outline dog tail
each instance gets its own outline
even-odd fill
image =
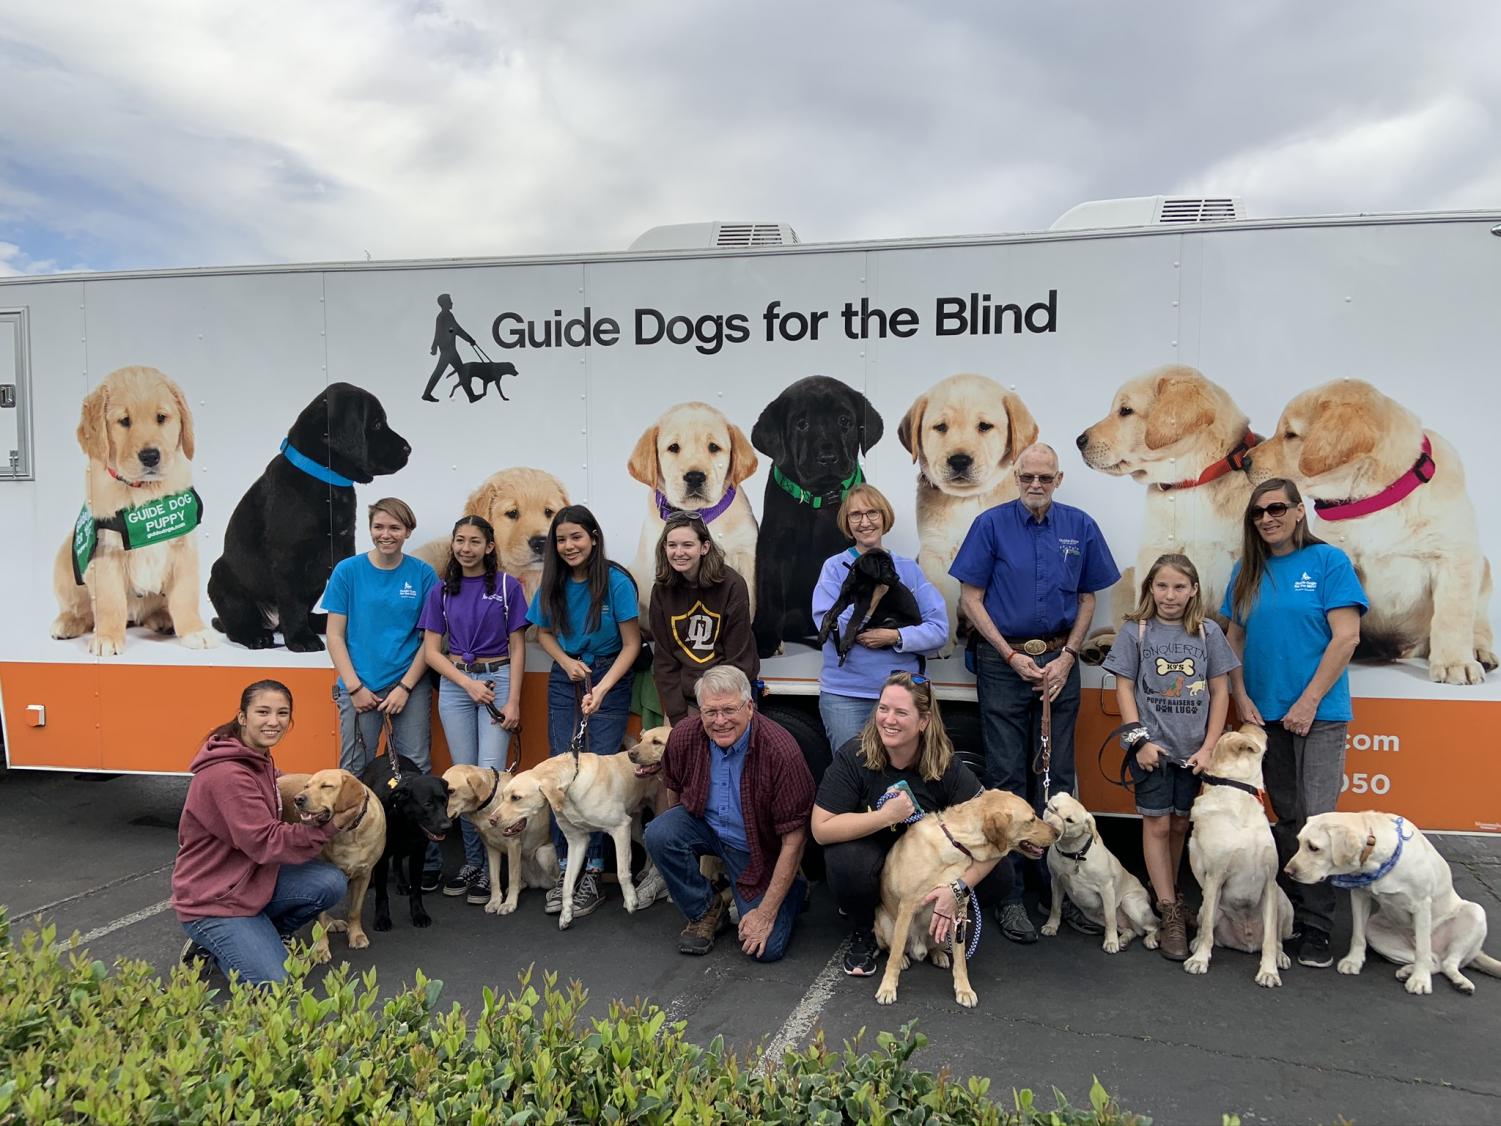
[[[1482,951],[1467,965],[1493,977],[1501,977],[1501,961],[1486,954]]]

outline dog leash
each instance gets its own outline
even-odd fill
[[[950,948],[955,940],[963,943],[963,933],[972,917],[975,928],[969,939],[966,957],[972,958],[979,944],[983,922],[977,895],[974,889],[970,889],[968,899],[961,904],[960,898],[956,895],[954,938],[950,940]],[[953,836],[942,819],[934,816],[946,838],[962,853],[973,861],[973,854]],[[914,813],[903,820],[900,824],[912,824],[924,818],[924,811],[917,807],[914,799]],[[889,789],[877,799],[875,808],[879,809],[895,796]]]
[[[588,717],[583,708],[584,697],[592,691],[592,674],[586,671],[582,679],[574,682],[575,706],[579,716],[578,725],[570,740],[569,751],[577,765],[580,753],[588,750]]]
[[[381,744],[385,746],[392,776],[387,784],[389,789],[395,789],[399,784],[401,777],[398,756],[394,744],[394,732],[389,715],[382,715],[382,738],[378,744],[376,756],[371,757],[363,733],[358,713],[355,719],[355,742],[360,762],[360,769],[355,776],[362,777],[366,769],[381,757],[379,751]]]
[[[1040,770],[1034,765],[1034,771],[1042,774],[1044,805],[1051,799],[1051,775],[1052,731],[1051,700],[1049,692],[1045,689],[1042,694],[1042,712],[1040,734]]]

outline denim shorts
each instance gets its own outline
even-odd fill
[[[1200,780],[1189,767],[1161,758],[1157,767],[1149,772],[1139,768],[1133,755],[1130,771],[1135,787],[1136,812],[1143,816],[1162,816],[1172,813],[1185,817],[1189,815],[1192,805],[1200,790]]]

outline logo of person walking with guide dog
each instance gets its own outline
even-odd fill
[[[430,354],[438,356],[438,362],[428,380],[421,398],[428,402],[439,402],[432,392],[445,374],[456,375],[457,381],[449,393],[449,399],[462,387],[470,403],[476,402],[485,397],[489,385],[493,383],[497,393],[503,401],[510,401],[500,386],[503,375],[518,376],[517,368],[511,362],[493,362],[475,340],[458,322],[452,310],[452,296],[443,292],[436,297],[439,307]],[[476,361],[465,361],[458,350],[456,338],[463,338],[480,358]]]

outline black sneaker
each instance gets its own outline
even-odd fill
[[[466,903],[473,905],[486,905],[491,899],[491,885],[488,870],[477,869],[467,886]]]
[[[1088,936],[1099,936],[1104,934],[1104,927],[1087,917],[1079,907],[1070,900],[1065,899],[1061,914],[1062,921],[1078,933]]]
[[[439,891],[442,885],[442,878],[440,870],[428,870],[423,872],[421,879],[420,888],[423,893],[431,893]]]
[[[1304,931],[1298,944],[1297,962],[1301,965],[1314,968],[1325,968],[1330,966],[1333,961],[1329,936],[1321,931],[1309,927]]]
[[[851,976],[871,976],[877,971],[877,945],[872,931],[860,929],[852,932],[844,959],[844,972]]]
[[[467,863],[455,874],[443,882],[442,891],[445,896],[454,897],[464,895],[468,892],[471,881],[481,872],[479,866]]]
[[[1030,944],[1038,941],[1038,932],[1030,917],[1024,904],[1020,902],[1012,902],[999,905],[996,911],[996,917],[1002,933],[1008,940],[1022,944]]]
[[[189,939],[184,945],[180,954],[180,963],[192,970],[201,978],[206,978],[217,966],[215,959],[208,949]]]
[[[576,918],[589,915],[599,906],[603,899],[603,894],[599,887],[600,873],[587,869],[580,877],[575,888],[573,900],[573,913]]]

